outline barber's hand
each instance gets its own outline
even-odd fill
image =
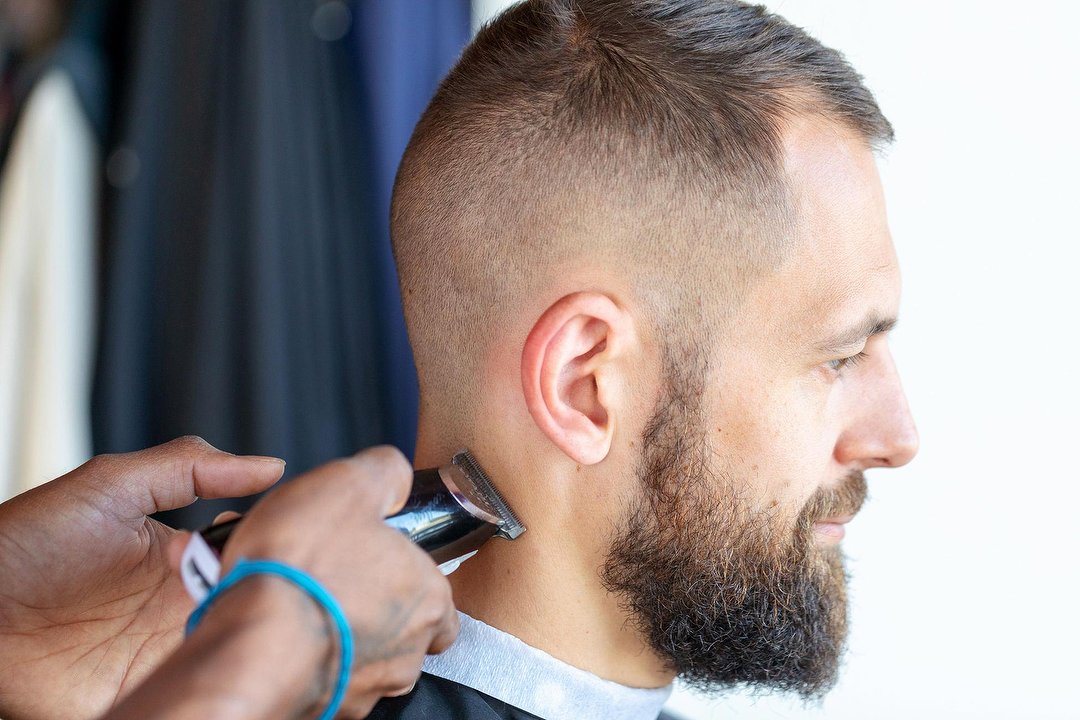
[[[402,507],[411,488],[412,470],[403,456],[394,448],[379,447],[330,463],[295,479],[264,497],[234,530],[226,546],[221,569],[223,578],[239,558],[273,559],[301,569],[319,581],[340,603],[352,628],[355,650],[353,673],[339,718],[363,718],[382,696],[405,694],[418,679],[424,655],[446,649],[457,635],[458,623],[449,585],[429,556],[382,520]],[[109,719],[177,717],[252,718],[314,718],[326,707],[338,671],[339,653],[333,630],[320,606],[287,581],[270,575],[246,578],[219,596],[194,632],[156,674],[116,709]],[[186,536],[174,537],[169,554],[177,568]]]
[[[196,499],[247,495],[264,490],[281,477],[285,463],[271,458],[244,458],[219,452],[198,438],[185,438],[141,452],[97,457],[65,476],[15,497],[0,507],[0,718],[94,718],[110,708],[117,698],[142,680],[181,642],[183,621],[193,606],[170,569],[165,548],[174,531],[146,516],[154,512],[186,506]]]

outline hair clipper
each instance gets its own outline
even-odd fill
[[[420,547],[429,553],[445,574],[452,572],[490,538],[497,535],[510,540],[516,539],[526,529],[467,449],[455,454],[450,463],[441,467],[415,471],[411,492],[403,508],[385,520],[387,524],[399,530]],[[194,532],[181,558],[181,576],[186,589],[198,603],[219,580],[221,555],[227,539],[242,517]]]

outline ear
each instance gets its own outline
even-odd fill
[[[568,456],[578,463],[589,465],[600,462],[607,456],[611,446],[622,397],[624,361],[636,346],[631,316],[606,295],[593,292],[582,292],[565,296],[548,308],[534,325],[525,343],[522,359],[522,384],[527,407],[538,427]]]

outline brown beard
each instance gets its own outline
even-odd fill
[[[707,692],[740,685],[751,689],[793,691],[808,699],[823,696],[835,683],[847,633],[846,574],[838,546],[819,546],[814,539],[814,521],[856,513],[867,496],[863,473],[854,472],[833,488],[819,488],[801,509],[793,526],[780,507],[757,508],[739,490],[749,484],[713,471],[704,414],[700,402],[707,372],[706,364],[689,362],[690,352],[680,357],[681,367],[668,361],[667,393],[644,430],[640,476],[643,492],[635,499],[612,542],[600,576],[606,588],[616,594],[651,647],[687,684]]]

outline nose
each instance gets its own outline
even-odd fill
[[[864,469],[874,467],[900,467],[911,461],[917,453],[919,445],[918,433],[895,364],[887,347],[883,347],[877,360],[868,371],[858,392],[850,400],[847,425],[838,439],[834,453],[836,461],[846,466]]]

